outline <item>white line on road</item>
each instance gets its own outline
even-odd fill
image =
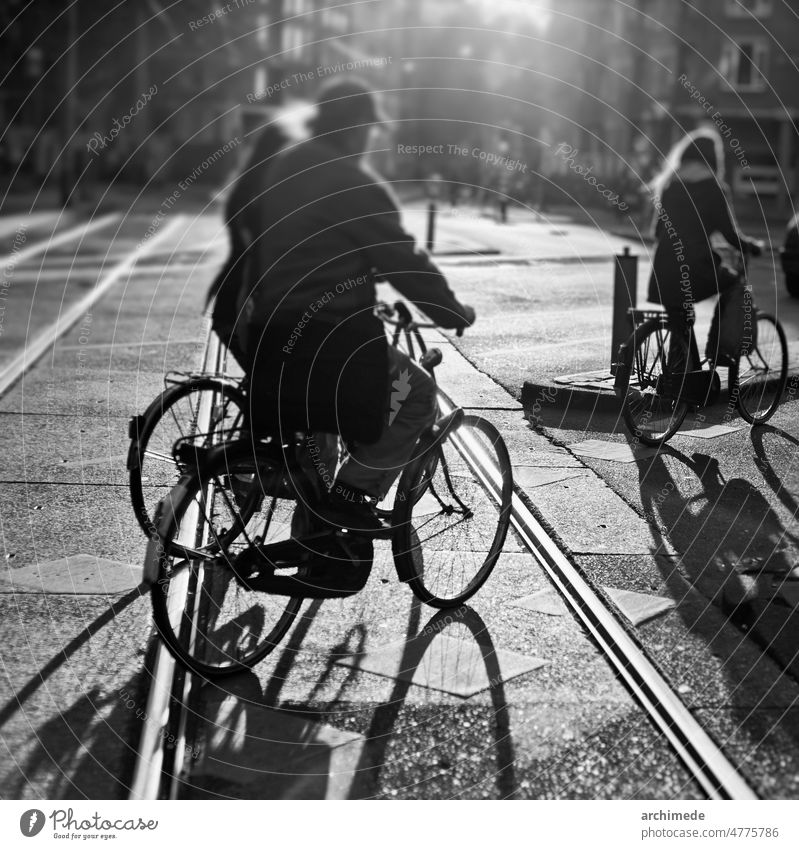
[[[74,239],[81,238],[89,233],[111,224],[120,217],[118,213],[112,213],[93,220],[87,223],[76,226],[56,235],[19,250],[11,252],[0,260],[0,267],[4,267],[10,264],[18,265],[31,257]]]
[[[37,227],[43,226],[50,222],[57,223],[63,214],[60,210],[54,212],[17,215],[9,215],[0,217],[0,238],[4,238],[23,229],[27,230]]]
[[[54,342],[61,335],[82,318],[91,306],[121,277],[132,269],[141,256],[148,252],[159,242],[164,240],[183,223],[183,216],[178,215],[167,224],[162,231],[147,242],[140,244],[127,258],[117,265],[85,296],[62,314],[0,372],[0,398]]]
[[[59,352],[92,349],[111,349],[126,348],[159,347],[182,345],[194,345],[198,346],[203,345],[202,340],[195,338],[180,338],[173,339],[150,341],[113,342],[97,343],[88,343],[84,345],[59,345],[57,349]]]

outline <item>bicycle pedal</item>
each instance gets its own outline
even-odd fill
[[[143,414],[139,414],[130,418],[128,425],[128,438],[132,440],[138,440],[140,432],[141,432],[145,423],[145,417]]]

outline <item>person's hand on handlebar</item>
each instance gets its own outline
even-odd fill
[[[465,328],[473,325],[476,319],[476,312],[472,306],[461,304],[463,323],[456,328],[456,335],[459,337],[463,335]]]

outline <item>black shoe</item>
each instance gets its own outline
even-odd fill
[[[361,533],[371,537],[390,532],[390,527],[376,513],[376,498],[360,490],[337,482],[317,509],[318,515],[328,524],[342,527],[356,534]]]
[[[708,356],[708,361],[711,368],[720,367],[728,368],[733,365],[734,365],[736,358],[728,354],[718,353],[715,357]]]
[[[315,554],[311,562],[302,563],[293,575],[275,573],[274,566],[257,545],[245,550],[232,565],[239,581],[249,590],[284,596],[323,599],[348,597],[362,590],[367,582],[373,562],[373,547],[370,539],[354,537],[345,541],[336,540],[334,544],[325,546],[327,554]]]

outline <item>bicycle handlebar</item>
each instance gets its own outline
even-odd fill
[[[416,322],[406,304],[401,301],[397,301],[393,306],[384,302],[377,303],[375,307],[375,314],[383,321],[387,324],[405,329],[415,328],[418,329],[433,329],[439,327],[434,323],[426,323]],[[399,317],[394,318],[395,314]]]

